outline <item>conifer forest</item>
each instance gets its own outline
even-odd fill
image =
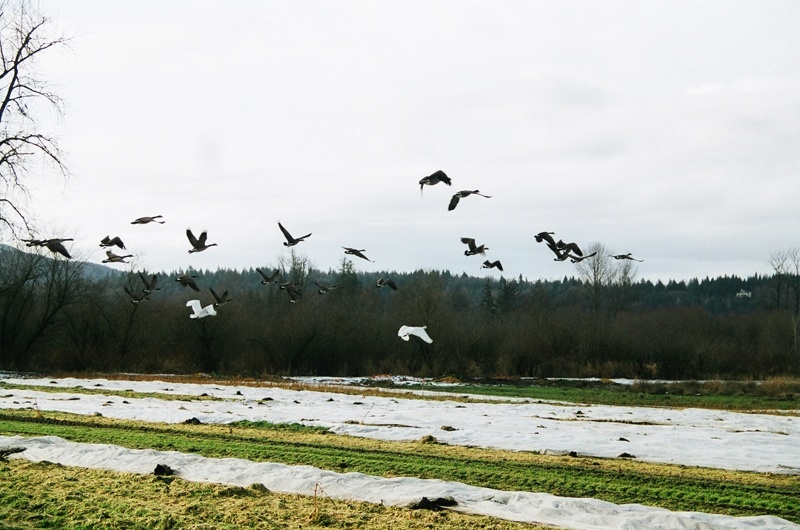
[[[536,280],[521,278],[459,276],[439,271],[359,273],[351,260],[344,258],[337,270],[317,271],[303,255],[294,252],[258,269],[265,274],[278,273],[270,283],[256,270],[127,271],[0,246],[0,370],[211,373],[248,376],[285,375],[353,376],[388,373],[469,378],[510,377],[611,377],[675,379],[756,378],[800,374],[797,333],[800,300],[797,251],[779,252],[770,257],[775,273],[741,278],[734,276],[663,282],[637,280],[629,262],[622,265],[596,259],[591,267],[573,268],[562,279]],[[204,306],[216,303],[211,292],[226,299],[217,305],[215,318],[191,319],[187,301],[198,298]],[[397,332],[402,325],[425,326],[433,342],[399,340]],[[181,275],[194,276],[199,293],[175,281]],[[398,289],[376,286],[379,279],[391,280]],[[282,285],[291,284],[298,294],[290,296]]]

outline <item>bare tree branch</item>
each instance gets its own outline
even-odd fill
[[[30,232],[31,224],[25,205],[30,198],[28,187],[32,164],[41,160],[51,164],[65,179],[68,174],[58,142],[45,131],[41,130],[41,124],[36,121],[35,111],[43,105],[59,114],[62,110],[62,102],[39,77],[35,68],[36,58],[67,43],[65,37],[52,37],[48,34],[51,24],[47,17],[37,12],[30,0],[2,0],[0,4],[0,229],[8,229],[15,237],[21,229]]]

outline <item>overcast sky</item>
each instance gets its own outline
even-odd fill
[[[480,269],[482,257],[465,257],[460,237],[473,237],[490,248],[486,258],[502,260],[507,276],[553,279],[576,273],[574,264],[554,262],[552,253],[532,236],[543,229],[585,248],[598,241],[612,253],[631,253],[641,259],[637,277],[658,280],[770,272],[769,253],[800,245],[800,1],[535,2],[437,1],[102,2],[45,0],[39,4],[61,32],[72,37],[70,48],[38,63],[44,77],[64,100],[65,110],[55,129],[72,176],[66,185],[49,170],[30,187],[41,237],[74,237],[73,253],[96,263],[106,257],[97,244],[104,235],[122,236],[139,269],[161,270],[270,267],[286,254],[278,219],[295,235],[314,234],[295,249],[324,271],[338,266],[345,246],[363,248],[374,263],[354,259],[358,270],[447,269],[454,273],[500,276]],[[190,256],[185,229],[207,232],[217,247]],[[418,180],[440,168],[451,177],[454,185],[419,188]],[[493,198],[469,197],[448,213],[449,197],[461,189],[477,189]],[[165,225],[131,226],[133,218],[163,214]]]

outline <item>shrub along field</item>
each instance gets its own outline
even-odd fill
[[[406,476],[442,479],[503,490],[544,492],[571,497],[590,497],[620,504],[637,503],[680,511],[696,511],[734,515],[773,515],[800,523],[800,477],[654,464],[626,460],[545,455],[442,445],[431,439],[414,442],[390,442],[333,435],[323,428],[243,422],[226,425],[157,424],[26,410],[3,410],[0,414],[0,434],[32,436],[53,435],[77,442],[106,443],[127,447],[190,452],[210,457],[236,457],[250,460],[309,465],[338,472],[355,471],[387,477]],[[368,520],[370,528],[424,528],[427,524],[439,528],[517,527],[511,524],[440,513],[427,513],[355,503],[306,498],[272,494],[257,490],[185,483],[152,477],[122,476],[98,471],[61,469],[56,466],[13,461],[1,464],[5,480],[0,485],[0,519],[18,522],[16,528],[43,527],[56,520],[63,527],[80,527],[81,516],[90,512],[100,526],[114,526],[128,520],[132,525],[174,527],[209,524],[215,527],[236,526],[243,503],[253,508],[252,520],[276,527],[344,527]],[[25,484],[52,484],[57,477],[65,477],[43,495]],[[127,493],[121,495],[100,493],[112,483]],[[142,500],[142,509],[130,510],[132,499]],[[202,502],[213,497],[214,510]],[[578,384],[565,385],[567,396]],[[591,389],[578,388],[584,398]],[[532,398],[532,389],[523,390]],[[37,518],[34,512],[48,515]]]
[[[152,373],[213,373],[227,375],[367,375],[389,373],[437,377],[448,373],[460,377],[618,377],[659,379],[759,378],[797,375],[800,370],[800,274],[667,282],[636,281],[632,276],[603,278],[582,275],[576,266],[561,280],[529,280],[525,278],[479,278],[434,271],[361,273],[345,258],[339,270],[317,271],[306,257],[293,253],[276,266],[262,267],[303,288],[305,295],[295,304],[278,284],[263,285],[256,270],[178,271],[157,273],[158,290],[136,304],[126,291],[143,297],[140,271],[88,273],[99,266],[0,248],[0,370],[92,371]],[[190,321],[186,300],[213,301],[209,289],[229,293],[233,300],[218,308],[217,316]],[[433,344],[398,340],[397,331],[401,325],[427,325]],[[188,272],[196,275],[200,293],[180,286],[174,278]],[[374,286],[379,276],[390,277],[398,284],[398,291]],[[338,288],[320,296],[313,281]],[[752,297],[736,297],[744,289]]]

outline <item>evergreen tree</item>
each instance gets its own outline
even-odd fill
[[[497,314],[497,304],[493,294],[491,283],[491,279],[487,279],[483,289],[481,301],[479,307],[484,314],[493,316]]]
[[[520,290],[519,283],[515,280],[508,282],[501,276],[499,283],[499,291],[496,300],[496,304],[497,312],[501,314],[506,314],[512,311],[515,307],[520,297]]]
[[[337,271],[336,280],[337,289],[340,293],[352,295],[356,293],[360,290],[361,286],[358,276],[355,269],[354,263],[345,257],[341,261],[339,270]]]

